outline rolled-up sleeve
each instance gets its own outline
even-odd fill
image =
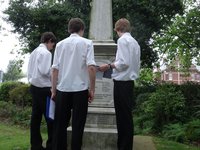
[[[92,41],[91,40],[88,44],[87,55],[86,60],[86,64],[88,68],[90,66],[93,65],[95,66],[96,64],[94,58],[94,49]]]
[[[128,43],[123,39],[124,40],[118,40],[118,47],[116,61],[114,62],[115,68],[119,71],[121,71],[127,68],[128,68],[128,67],[130,64],[130,54],[129,50],[127,46]]]
[[[51,75],[50,71],[51,63],[51,58],[52,56],[50,52],[48,53],[46,53],[42,55],[41,54],[39,60],[41,61],[41,65],[38,66],[40,67],[38,67],[42,75],[45,75],[50,76]]]
[[[58,50],[56,49],[58,49],[57,45],[55,51],[54,55],[53,64],[51,68],[51,69],[55,69],[59,70],[59,59]]]

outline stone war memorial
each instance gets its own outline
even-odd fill
[[[114,106],[113,93],[113,83],[112,79],[106,78],[101,79],[103,80],[96,79],[94,101],[90,103],[88,108],[88,112],[83,138],[82,150],[117,150],[117,136],[116,119]],[[90,22],[89,37],[93,42],[94,46],[95,60],[97,66],[110,63],[115,59],[115,55],[117,50],[117,44],[114,43],[113,37],[112,4],[112,0],[92,0],[92,8]],[[71,135],[72,130],[71,125],[67,130],[67,145],[68,149],[71,149]]]

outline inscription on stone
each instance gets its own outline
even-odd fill
[[[113,88],[112,90],[113,86],[113,83],[111,79],[105,79],[101,80],[96,80],[95,92],[94,99],[97,100],[104,101],[108,101],[112,100],[112,96]]]
[[[85,124],[93,124],[108,125],[116,125],[116,120],[115,116],[111,115],[104,115],[100,114],[96,115],[94,114],[92,115],[88,114],[87,121],[86,120],[87,123]]]

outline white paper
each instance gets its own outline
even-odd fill
[[[49,117],[54,120],[55,108],[55,100],[54,102],[51,98],[50,100],[49,113]]]
[[[96,79],[102,80],[104,72],[99,70],[98,71],[99,66],[95,66],[96,74]]]

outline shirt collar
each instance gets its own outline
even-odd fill
[[[128,32],[127,32],[122,35],[123,36],[130,36],[132,35]]]
[[[72,37],[80,37],[78,34],[74,33],[73,33],[69,36]]]
[[[47,49],[46,44],[45,46],[42,42],[39,46],[39,47],[43,47]]]

